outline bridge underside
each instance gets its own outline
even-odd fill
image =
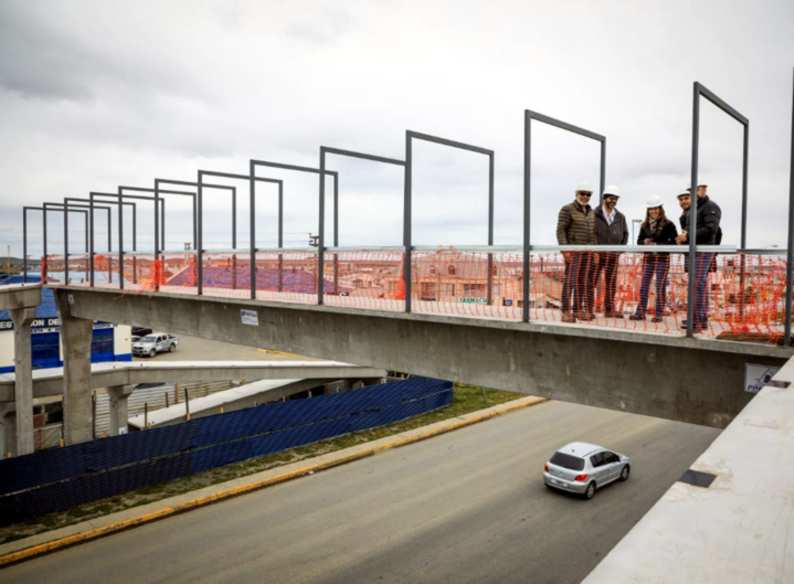
[[[61,287],[56,292],[75,318],[143,325],[175,333],[252,346],[274,348],[299,354],[544,396],[555,399],[723,428],[752,397],[744,391],[746,363],[781,366],[792,353],[789,348],[723,341],[693,339],[629,332],[449,317],[341,309],[334,307],[289,304],[163,294],[149,295],[109,290]]]

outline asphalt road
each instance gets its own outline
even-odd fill
[[[160,353],[155,358],[143,357],[134,357],[134,360],[149,361],[172,361],[205,360],[211,361],[224,360],[274,360],[297,359],[304,360],[308,358],[289,353],[272,350],[232,344],[202,338],[178,335],[178,347],[173,353]]]
[[[557,402],[549,402],[396,450],[49,555],[0,571],[0,583],[77,582],[304,582],[333,583],[418,582],[481,583],[485,582],[560,583],[580,581],[719,433],[715,429]],[[576,439],[605,444],[634,458],[632,479],[600,490],[591,502],[546,490],[541,481],[542,464],[556,447]]]

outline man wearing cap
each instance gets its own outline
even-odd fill
[[[707,185],[702,184],[697,186],[696,217],[696,226],[695,241],[696,245],[716,245],[721,242],[722,232],[720,228],[721,210],[719,206],[707,196]],[[695,312],[693,327],[694,332],[701,332],[707,327],[709,306],[708,281],[708,275],[716,256],[713,252],[698,252],[696,256],[696,268],[695,279],[696,283]],[[679,203],[684,212],[680,218],[682,232],[676,237],[676,243],[684,245],[689,242],[688,222],[691,203],[690,188],[678,195]],[[686,329],[686,322],[681,326]]]
[[[565,263],[565,272],[562,290],[561,308],[563,322],[575,322],[577,318],[584,320],[594,319],[593,308],[593,253],[588,251],[563,252]],[[594,213],[589,204],[593,189],[589,184],[580,183],[576,188],[574,201],[562,207],[559,213],[556,233],[559,245],[594,245],[596,241],[595,234]],[[571,296],[573,296],[573,306],[571,306]]]
[[[620,194],[617,185],[610,185],[603,191],[601,204],[594,210],[594,216],[596,243],[600,245],[626,245],[629,236],[626,218],[616,207]],[[600,279],[601,272],[604,271],[604,308],[606,317],[623,318],[623,314],[615,309],[614,301],[620,252],[597,252],[595,258],[593,279],[594,293]]]

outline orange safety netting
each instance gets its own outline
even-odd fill
[[[529,311],[530,320],[668,334],[684,334],[689,282],[684,253],[656,254],[581,251],[577,252],[533,252],[530,257]],[[523,255],[519,252],[464,251],[450,247],[411,253],[411,296],[413,312],[519,321],[522,316],[524,297]],[[699,267],[695,310],[699,333],[718,338],[777,342],[782,338],[785,297],[785,260],[778,256],[739,254],[720,254],[710,261],[710,270]],[[326,254],[323,269],[324,303],[334,306],[395,311],[404,310],[406,292],[403,251],[335,251]],[[256,252],[254,269],[256,299],[316,304],[319,276],[316,251]],[[162,254],[157,260],[139,253],[124,258],[124,289],[196,294],[198,289],[198,266],[195,252]],[[203,295],[248,298],[251,292],[251,256],[244,253],[207,253],[203,255]],[[117,285],[118,258],[99,254],[94,257],[95,274],[104,275],[98,285]],[[41,276],[55,282],[63,268],[63,257],[42,257]],[[81,257],[71,278],[83,278],[81,269],[87,270],[87,260]],[[708,257],[699,252],[697,261],[708,261]]]

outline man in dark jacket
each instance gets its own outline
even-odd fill
[[[719,206],[707,196],[707,185],[703,184],[697,186],[695,244],[700,245],[716,245],[721,241],[722,233],[720,228],[721,210]],[[693,326],[694,332],[701,332],[707,328],[709,305],[708,275],[716,254],[712,252],[698,252],[696,256],[696,271],[695,276],[696,284],[695,315]],[[678,195],[679,201],[684,212],[680,218],[682,231],[675,240],[679,244],[688,244],[690,235],[688,228],[688,214],[691,203],[691,196],[688,190]],[[685,323],[681,328],[687,328]]]
[[[579,252],[562,252],[565,262],[565,270],[561,302],[562,322],[574,322],[578,318],[582,320],[590,320],[594,319],[593,308],[593,288],[592,275],[593,254],[590,250]],[[593,188],[581,182],[576,188],[574,201],[562,207],[559,213],[556,233],[559,245],[595,245],[594,214],[589,204]],[[571,295],[574,301],[571,308]]]
[[[609,185],[602,194],[602,203],[595,209],[594,214],[596,244],[601,245],[625,245],[628,241],[628,229],[625,217],[616,207],[620,195],[618,187],[614,185]],[[606,317],[623,318],[623,314],[615,309],[614,299],[616,291],[616,283],[620,252],[600,252],[595,255],[595,263],[593,280],[594,286],[594,293],[600,279],[601,271],[605,273],[604,286],[604,308]]]

